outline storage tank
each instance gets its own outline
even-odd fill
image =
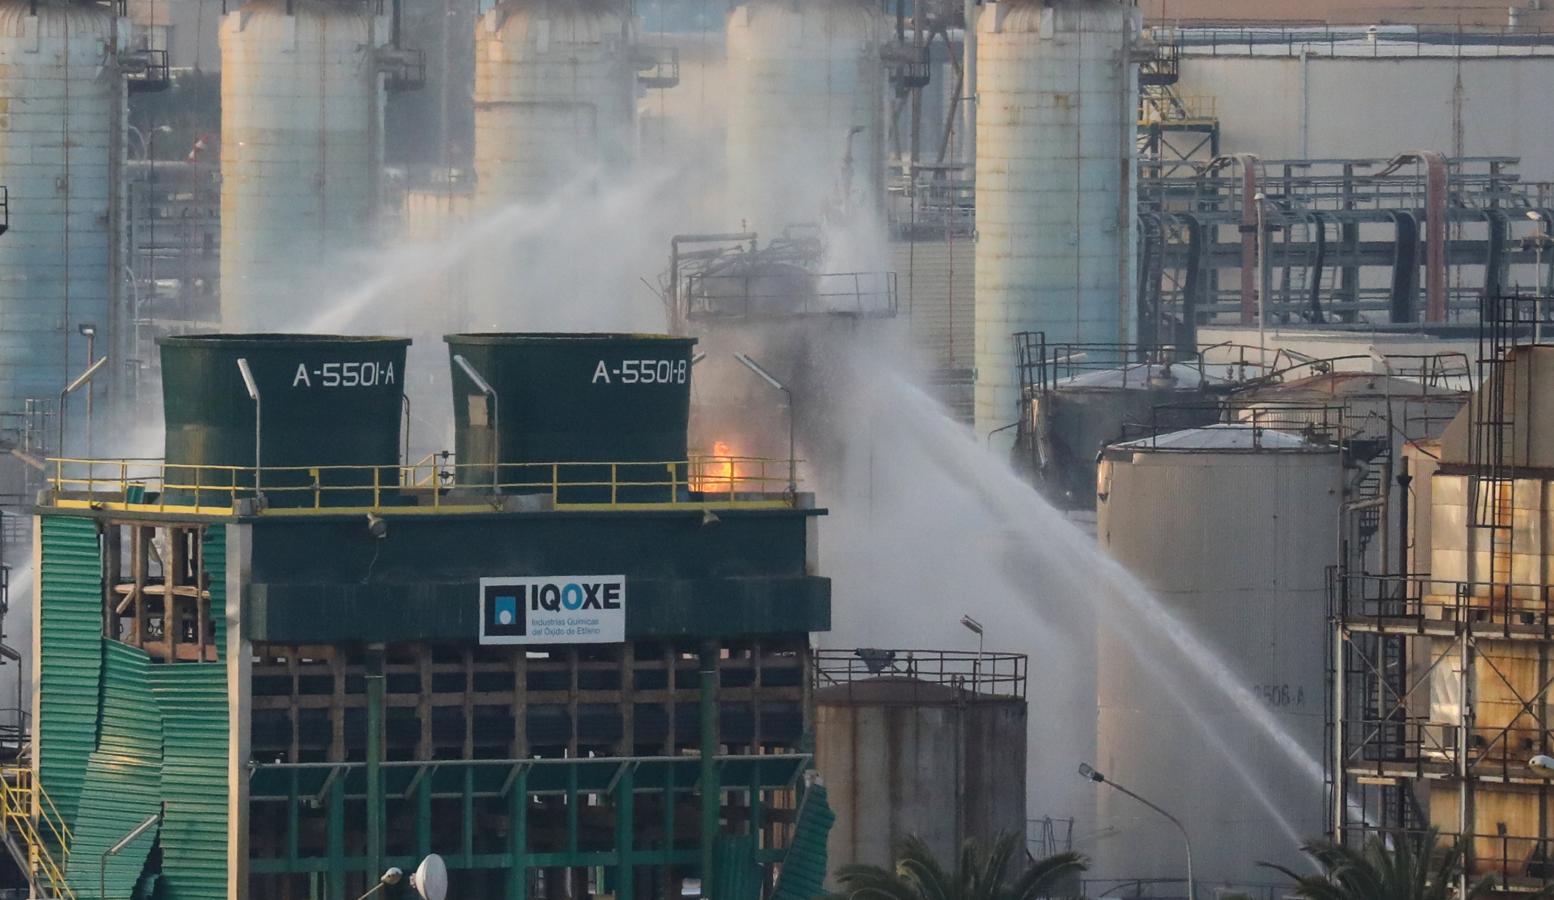
[[[1104,453],[1098,477],[1098,538],[1103,548],[1138,578],[1171,617],[1231,672],[1229,689],[1267,710],[1286,737],[1281,745],[1257,730],[1247,712],[1210,693],[1201,676],[1182,674],[1176,650],[1165,654],[1170,670],[1149,664],[1150,655],[1132,652],[1126,628],[1147,629],[1152,645],[1166,646],[1159,621],[1105,622],[1099,641],[1098,770],[1178,816],[1194,840],[1198,883],[1257,884],[1270,880],[1258,861],[1299,864],[1298,840],[1325,833],[1325,792],[1320,773],[1324,750],[1327,631],[1326,569],[1336,562],[1343,465],[1338,449],[1290,434],[1237,423],[1190,429],[1115,445]],[[1104,878],[1182,878],[1180,837],[1151,812],[1117,791],[1100,789],[1096,827],[1108,835],[1096,843],[1094,874]],[[1309,756],[1309,768],[1294,763],[1285,745]],[[1234,772],[1239,766],[1256,782],[1251,789]],[[1196,714],[1184,710],[1182,700],[1199,705]]]
[[[448,335],[459,483],[491,485],[494,465],[500,461],[499,482],[514,493],[550,493],[560,484],[573,486],[555,494],[566,501],[637,501],[667,499],[689,489],[687,433],[694,338],[638,334],[490,333]]]
[[[1201,363],[1140,363],[1084,372],[1063,379],[1030,399],[1035,442],[1031,462],[1049,500],[1063,509],[1089,510],[1094,508],[1098,455],[1110,444],[1144,432],[1140,429],[1173,430],[1210,424],[1221,417],[1218,405],[1233,385],[1206,374]]]
[[[78,332],[83,323],[95,325],[99,335],[110,335],[111,259],[110,241],[116,170],[120,163],[124,84],[114,70],[114,18],[106,5],[72,2],[39,2],[32,13],[27,2],[0,2],[0,169],[15,216],[0,245],[0,410],[20,411],[26,398],[53,398],[87,363],[87,339]]]
[[[636,84],[631,54],[635,36],[633,22],[620,0],[505,0],[485,12],[477,22],[475,39],[474,158],[477,204],[484,207],[540,199],[592,170],[619,171],[634,157]]]
[[[884,30],[878,5],[862,0],[750,0],[729,12],[726,33],[726,56],[728,209],[751,230],[776,234],[784,224],[819,221],[824,213],[851,210],[873,213],[881,208],[884,183],[884,65],[880,57]]]
[[[1128,341],[1130,332],[1134,257],[1136,66],[1128,59],[1139,25],[1138,10],[1115,0],[1005,0],[989,5],[978,18],[977,75],[975,308],[974,349],[976,372],[975,428],[983,436],[1018,419],[1019,390],[1012,334],[1023,331],[1044,332],[1049,343]]]
[[[954,861],[964,840],[974,837],[985,846],[1002,832],[1025,833],[1027,706],[1024,693],[1026,657],[1015,654],[869,650],[816,650],[815,765],[825,782],[836,821],[827,842],[831,869],[850,864],[892,865],[892,848],[909,834],[922,838],[941,860]]]
[[[220,29],[222,56],[221,227],[220,284],[223,327],[232,330],[251,329],[286,315],[306,317],[297,292],[334,257],[365,245],[376,213],[380,158],[380,78],[374,54],[379,32],[368,4],[355,0],[251,0],[225,16]]]
[[[398,484],[407,338],[279,334],[208,334],[160,338],[164,406],[168,503],[227,506],[234,496],[251,496],[256,453],[262,461],[261,485],[267,507],[376,505],[390,502]],[[246,360],[259,395],[258,403],[251,397],[238,361]],[[375,498],[371,487],[375,477],[384,490]],[[256,411],[261,429],[256,437]]]

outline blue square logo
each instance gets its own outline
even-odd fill
[[[507,584],[488,584],[482,586],[481,620],[481,633],[483,637],[510,638],[526,636],[527,624],[525,613],[524,590],[522,586]]]

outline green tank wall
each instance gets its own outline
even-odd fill
[[[667,499],[672,488],[685,485],[685,469],[662,464],[686,459],[690,402],[691,356],[696,339],[657,335],[601,334],[448,334],[455,423],[455,451],[463,484],[490,484],[494,453],[506,464],[571,462],[602,463],[657,463],[616,467],[612,480],[637,485],[612,498],[624,501]],[[502,484],[548,489],[553,479],[575,487],[559,495],[562,501],[612,500],[607,489],[576,487],[581,482],[610,482],[613,474],[608,466],[567,466],[553,473],[547,468],[506,465],[499,471]],[[487,381],[497,395],[496,414],[475,382],[454,362],[461,355]]]
[[[398,338],[270,334],[217,334],[168,337],[160,340],[166,428],[165,458],[168,465],[169,502],[187,504],[196,501],[195,485],[218,481],[212,492],[198,491],[198,505],[221,505],[232,496],[233,475],[182,466],[233,466],[251,470],[235,474],[240,496],[252,496],[255,449],[255,407],[236,363],[246,358],[260,392],[262,466],[268,467],[347,467],[320,471],[320,491],[315,493],[309,472],[263,473],[262,486],[269,506],[354,505],[370,502],[370,492],[346,489],[372,484],[375,466],[383,483],[397,486],[406,354],[410,339]]]

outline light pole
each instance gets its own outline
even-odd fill
[[[788,458],[789,466],[788,493],[790,497],[796,497],[795,413],[793,395],[790,390],[746,354],[736,352],[735,357],[739,362],[774,388],[784,393],[787,399],[789,424]]]
[[[1184,825],[1173,815],[1146,799],[1114,781],[1110,781],[1102,774],[1089,765],[1082,763],[1078,770],[1081,776],[1098,784],[1106,784],[1154,811],[1172,823],[1180,833],[1183,839],[1186,853],[1188,900],[1196,900],[1195,882],[1193,873],[1192,852],[1189,835]]]
[[[108,858],[119,854],[148,830],[158,824],[161,819],[161,812],[149,816],[139,823],[100,855],[99,898],[106,900],[106,866]]]
[[[65,455],[64,447],[65,441],[65,426],[68,397],[92,380],[108,361],[108,357],[104,356],[90,365],[61,391],[59,400],[58,443],[57,451],[62,459]]]
[[[1536,294],[1534,300],[1534,343],[1541,343],[1541,332],[1542,316],[1545,292],[1545,275],[1541,258],[1544,246],[1550,239],[1548,232],[1549,219],[1547,213],[1542,210],[1533,209],[1526,212],[1526,218],[1538,224],[1538,232],[1532,239],[1535,252],[1535,288]]]
[[[261,490],[262,448],[262,407],[261,394],[246,358],[239,358],[236,363],[248,394],[255,406],[255,430],[254,434],[255,452],[255,500],[262,508],[263,502]],[[198,507],[199,499],[197,495],[194,502]]]
[[[389,867],[383,873],[375,884],[358,898],[358,900],[366,900],[384,887],[398,884],[404,877],[403,871],[397,867]]]
[[[962,625],[978,637],[978,653],[974,667],[973,682],[973,691],[975,692],[980,679],[980,671],[983,659],[984,637],[984,629],[980,622],[968,615],[963,615],[959,621]]]
[[[88,387],[86,394],[86,454],[89,459],[93,456],[93,450],[92,429],[94,388]],[[78,332],[87,339],[87,356],[86,363],[89,368],[95,361],[95,343],[96,329],[94,323],[84,322],[78,326]]]
[[[463,355],[455,354],[453,360],[482,394],[490,400],[492,409],[491,423],[492,441],[492,490],[495,495],[500,493],[500,485],[499,469],[500,459],[499,400],[497,392]]]

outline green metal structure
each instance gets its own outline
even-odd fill
[[[274,470],[223,462],[249,490],[192,503],[165,496],[183,489],[166,466],[146,475],[126,461],[94,462],[88,472],[119,467],[116,477],[72,476],[67,462],[55,463],[52,491],[38,506],[36,777],[72,830],[67,877],[76,896],[352,900],[389,864],[408,869],[430,851],[445,856],[457,898],[612,897],[622,900],[671,900],[699,881],[716,900],[756,900],[775,891],[797,900],[819,891],[828,818],[823,791],[807,787],[811,633],[829,627],[829,581],[815,573],[812,549],[818,516],[807,496],[742,489],[711,495],[698,489],[695,460],[679,459],[675,490],[631,493],[632,475],[612,471],[589,496],[516,496],[452,478],[419,479],[415,467],[337,464],[333,496],[316,489],[308,503],[272,503],[308,456],[299,443]],[[102,869],[102,850],[148,814],[159,823]],[[597,408],[602,434],[638,412],[615,397]],[[236,407],[250,401],[240,381],[209,399]],[[632,455],[625,435],[609,455],[648,461],[664,448]],[[204,480],[205,465],[186,455],[176,468]],[[238,414],[187,409],[182,423]]]

